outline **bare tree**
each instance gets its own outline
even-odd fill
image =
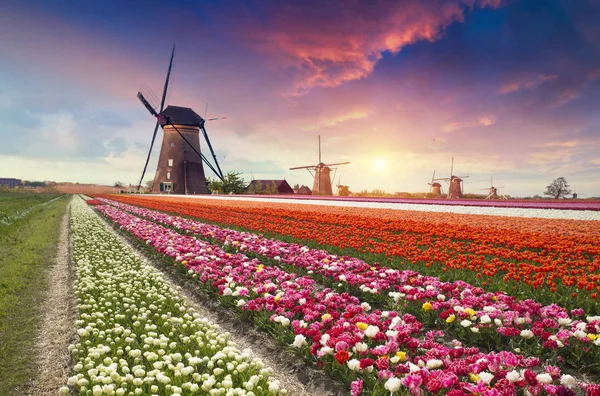
[[[569,189],[568,183],[564,177],[560,177],[555,179],[551,184],[547,186],[544,195],[552,196],[553,198],[558,199],[567,195],[571,193],[571,189]]]

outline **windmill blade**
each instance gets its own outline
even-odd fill
[[[206,119],[206,121],[213,121],[223,119],[227,119],[227,116],[223,117],[218,117],[214,118]]]
[[[155,117],[159,116],[155,109],[145,98],[141,92],[138,92],[137,96],[138,98],[150,113],[151,114]]]
[[[197,151],[195,147],[191,144],[179,130],[175,125],[170,122],[169,118],[166,118],[166,124],[167,124],[173,127],[174,129],[179,135],[188,145],[201,159],[215,174],[221,181],[223,181],[223,177],[220,169],[219,167],[218,172],[213,166],[206,158],[203,154]]]
[[[312,165],[310,166],[304,166],[289,168],[289,170],[306,169],[312,169],[316,167],[317,166]]]
[[[435,178],[435,169],[434,169],[432,177],[432,179],[431,183],[428,184],[432,184],[434,182]]]
[[[204,122],[199,126],[202,131],[209,148],[214,160],[216,166],[219,172],[220,178],[223,179],[224,177],[220,167],[216,156],[212,146],[206,130],[204,126]]]
[[[163,112],[164,108],[164,104],[166,97],[170,75],[171,73],[174,55],[175,49],[175,44],[173,47],[166,79],[165,82],[159,111],[158,114],[159,115]],[[145,175],[153,147],[158,130],[159,122],[157,121],[153,134],[148,154],[138,186],[137,190],[139,191]],[[138,97],[141,101],[143,97],[141,93],[138,93]],[[150,111],[148,108],[149,104],[148,103],[147,109]],[[145,99],[142,103],[146,102]]]
[[[340,163],[324,164],[326,166],[331,166],[342,165],[349,164],[352,162],[342,162]]]

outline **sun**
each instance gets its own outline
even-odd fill
[[[385,158],[380,157],[375,160],[375,166],[377,170],[383,170],[387,168],[387,162]]]

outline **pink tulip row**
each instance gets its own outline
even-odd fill
[[[596,385],[583,385],[569,375],[562,375],[558,367],[547,366],[540,372],[540,359],[528,358],[509,352],[483,353],[476,348],[465,348],[456,340],[448,347],[435,340],[444,335],[442,331],[432,332],[420,337],[422,325],[414,316],[407,314],[401,316],[395,311],[371,311],[369,305],[346,293],[335,293],[329,289],[321,290],[312,279],[288,273],[277,267],[266,266],[241,254],[230,254],[216,246],[132,215],[114,207],[101,205],[97,209],[136,238],[189,269],[199,281],[209,288],[216,289],[221,298],[260,318],[264,316],[267,324],[308,358],[320,364],[343,372],[348,383],[352,382],[353,394],[359,394],[364,383],[369,389],[395,392],[403,386],[415,395],[424,390],[434,393],[442,391],[452,395],[471,394],[475,392],[491,395],[514,394],[517,389],[525,389],[534,394],[546,393],[572,395],[574,390],[585,388],[590,396]]]
[[[544,306],[532,300],[518,300],[502,292],[490,293],[462,281],[444,282],[435,277],[421,275],[414,271],[390,269],[376,264],[371,265],[357,258],[335,256],[326,251],[264,237],[260,235],[223,228],[184,218],[109,200],[101,199],[107,203],[149,219],[206,238],[211,238],[238,251],[247,251],[266,256],[287,265],[301,268],[337,282],[344,282],[360,290],[367,296],[387,293],[393,300],[428,324],[441,325],[456,335],[467,340],[477,337],[483,338],[482,343],[492,346],[509,340],[513,348],[518,348],[527,353],[539,353],[541,347],[543,357],[559,354],[559,360],[566,359],[570,364],[579,365],[581,359],[592,362],[600,360],[600,324],[600,317],[584,317],[584,311],[580,309],[569,312],[556,304]]]

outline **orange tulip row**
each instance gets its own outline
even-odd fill
[[[570,299],[582,292],[588,297],[596,298],[600,285],[600,223],[594,221],[509,218],[491,216],[357,208],[248,201],[233,201],[163,197],[111,196],[111,198],[127,203],[198,218],[206,221],[292,237],[296,239],[374,255],[400,261],[404,265],[417,265],[415,269],[437,275],[441,272],[452,274],[470,274],[483,285],[501,280],[515,289],[522,285],[551,292],[560,291],[563,298]]]

